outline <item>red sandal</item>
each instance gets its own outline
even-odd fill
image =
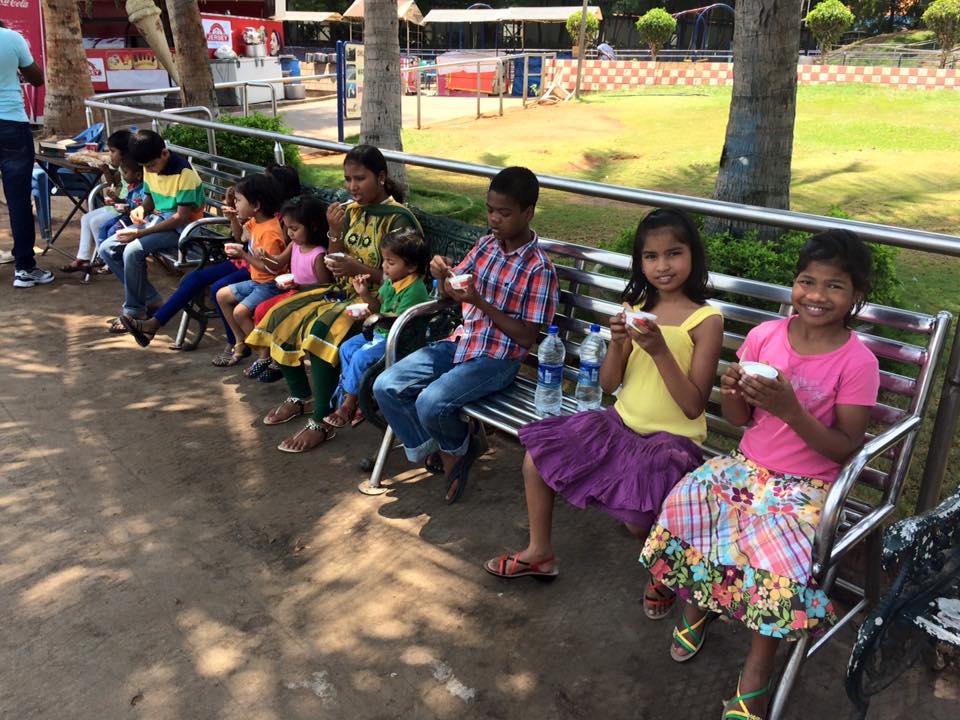
[[[658,620],[667,617],[671,612],[676,600],[676,596],[665,584],[651,580],[647,585],[644,592],[643,607],[644,614],[651,620]]]
[[[521,577],[533,577],[540,579],[552,580],[560,574],[556,566],[546,571],[541,566],[555,561],[556,556],[552,555],[537,562],[531,563],[518,558],[518,553],[505,554],[487,561],[483,566],[486,571],[496,576],[509,579]]]

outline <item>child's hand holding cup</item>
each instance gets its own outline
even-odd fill
[[[238,258],[242,256],[244,249],[243,243],[231,242],[226,242],[224,245],[224,250],[227,256],[233,258]]]
[[[140,225],[145,223],[145,212],[143,206],[139,206],[130,211],[129,217],[131,221],[136,224]]]

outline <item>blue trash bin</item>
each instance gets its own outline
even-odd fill
[[[541,75],[542,69],[542,57],[529,57],[527,70],[528,74],[528,96],[533,94],[531,89],[534,85],[542,91]],[[514,76],[511,90],[512,96],[523,96],[523,82],[524,62],[523,58],[514,60]]]

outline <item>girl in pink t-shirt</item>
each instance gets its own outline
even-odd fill
[[[671,657],[678,662],[689,661],[701,648],[709,620],[721,613],[742,622],[754,631],[751,648],[744,664],[735,697],[725,705],[724,719],[744,719],[764,716],[778,641],[822,634],[836,619],[831,602],[811,577],[813,539],[827,491],[845,461],[861,447],[879,386],[878,361],[849,327],[870,289],[871,251],[851,232],[835,230],[810,237],[800,254],[791,300],[795,314],[754,327],[721,379],[723,416],[734,425],[747,426],[737,452],[710,460],[684,478],[669,494],[640,557],[653,576],[688,602],[673,635]],[[775,380],[756,375],[747,363],[764,363],[777,371]]]

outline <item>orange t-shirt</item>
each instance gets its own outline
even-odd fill
[[[248,230],[251,240],[251,254],[255,254],[257,250],[262,250],[274,256],[278,255],[286,248],[279,220],[272,218],[261,223],[252,218],[243,226]],[[275,276],[270,273],[260,270],[250,265],[249,271],[252,280],[260,284],[272,281]]]

